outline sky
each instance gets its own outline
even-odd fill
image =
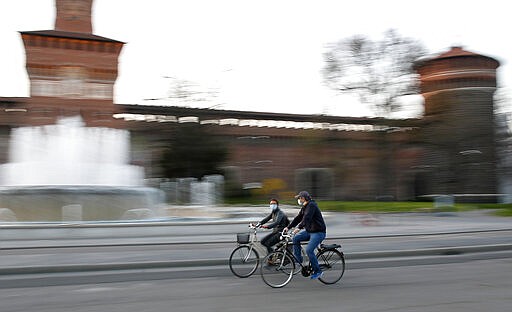
[[[510,18],[505,1],[446,0],[442,1],[366,0],[350,1],[324,0],[93,0],[93,34],[126,42],[119,59],[119,75],[115,87],[115,102],[121,104],[172,105],[235,110],[306,114],[324,114],[340,116],[373,116],[370,108],[358,102],[356,97],[338,94],[324,86],[321,72],[324,65],[323,54],[330,43],[356,35],[365,35],[377,41],[387,29],[396,29],[400,35],[420,40],[432,54],[446,52],[451,46],[460,45],[467,50],[496,58],[502,64],[498,70],[498,83],[508,95],[512,81],[512,68],[507,58],[511,57],[512,43],[506,35]],[[0,37],[2,41],[0,64],[0,97],[29,96],[28,79],[26,74],[24,49],[19,31],[28,31],[54,29],[55,15],[55,0],[0,0]],[[172,84],[176,79],[194,82],[202,90],[216,90],[217,97],[208,102],[184,103],[168,97]],[[416,117],[422,114],[421,97],[413,97],[396,117]]]

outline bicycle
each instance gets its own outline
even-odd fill
[[[257,244],[257,230],[260,227],[249,223],[249,227],[252,231],[248,233],[237,233],[237,240],[238,246],[231,253],[229,259],[229,266],[232,273],[236,276],[242,278],[246,278],[252,275],[257,270],[260,260],[258,249],[263,253],[263,247],[259,244]]]
[[[256,272],[260,261],[260,253],[266,254],[267,250],[259,242],[257,238],[257,231],[260,226],[250,223],[249,227],[252,231],[248,233],[237,233],[237,242],[238,246],[231,253],[229,259],[229,266],[232,273],[236,276],[242,278],[247,278]],[[274,246],[274,250],[278,250],[283,243],[282,241]],[[303,257],[306,258],[307,256],[304,250],[302,250]],[[300,269],[299,267],[295,273],[299,273]]]
[[[266,284],[274,288],[280,288],[286,286],[297,272],[301,272],[304,277],[309,277],[312,273],[311,264],[307,261],[299,262],[287,246],[293,245],[291,242],[293,235],[282,233],[280,238],[285,242],[279,248],[265,257],[263,264],[260,269],[261,277]],[[342,277],[345,271],[345,260],[344,255],[339,244],[319,244],[316,255],[323,274],[318,280],[325,284],[333,284],[339,281]],[[296,264],[299,265],[300,270],[296,270]],[[302,263],[308,263],[306,266]]]

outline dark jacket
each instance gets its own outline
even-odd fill
[[[312,233],[319,232],[326,233],[326,226],[322,214],[315,201],[310,200],[306,205],[302,207],[298,215],[291,222],[288,227],[289,228],[296,226],[300,229],[304,228],[308,232]]]
[[[273,222],[267,225],[268,228],[273,229],[273,232],[280,232],[286,227],[287,227],[290,222],[286,214],[278,207],[271,213],[266,217],[259,222],[262,225],[269,221],[271,218]]]

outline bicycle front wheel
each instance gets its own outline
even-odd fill
[[[339,281],[342,277],[344,273],[345,269],[345,261],[344,257],[342,253],[335,249],[326,249],[318,253],[317,258],[319,263],[320,269],[324,272],[321,278],[318,279],[325,284],[333,284]]]
[[[231,254],[229,260],[229,266],[232,273],[236,276],[241,278],[245,278],[250,276],[256,271],[259,264],[259,256],[256,250],[247,245],[243,245],[234,249]]]
[[[278,251],[271,253],[265,257],[260,268],[261,276],[264,282],[268,285],[274,288],[279,288],[283,287],[288,284],[291,280],[294,274],[295,263],[289,255],[284,252]]]

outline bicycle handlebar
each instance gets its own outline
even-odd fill
[[[286,232],[286,234],[284,230],[281,232],[280,239],[281,240],[285,239],[283,238],[292,239],[294,235],[295,234],[290,234],[290,232]]]
[[[259,228],[261,228],[261,224],[258,223],[256,224],[251,223],[247,226],[251,229],[254,229],[255,230]]]

